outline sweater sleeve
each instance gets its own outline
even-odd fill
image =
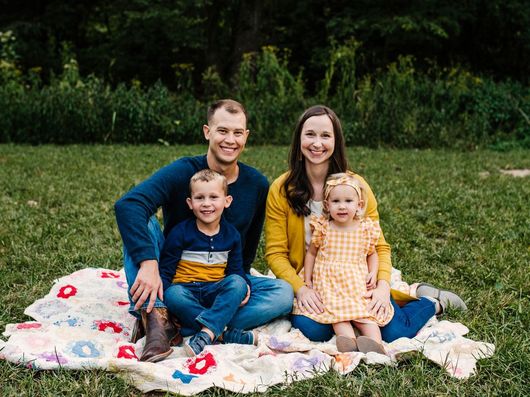
[[[285,280],[292,286],[295,293],[303,286],[305,285],[303,281],[297,274],[289,260],[289,247],[287,231],[288,203],[281,193],[281,180],[277,180],[271,185],[266,204],[266,222],[265,226],[266,244],[266,262],[277,278]]]
[[[250,280],[248,278],[243,268],[242,249],[240,234],[238,232],[234,227],[230,227],[228,232],[233,238],[233,242],[232,247],[229,252],[227,262],[227,266],[225,270],[225,275],[235,274],[239,275],[244,278],[248,285],[251,286]]]
[[[148,228],[149,218],[154,215],[159,207],[170,201],[174,191],[186,187],[188,183],[187,178],[188,172],[182,172],[188,169],[186,163],[181,159],[159,170],[149,178],[133,188],[116,202],[114,208],[118,227],[125,246],[134,263],[138,266],[143,260],[157,259],[155,248],[149,235]]]
[[[382,229],[375,247],[377,253],[379,258],[379,267],[377,279],[380,280],[384,280],[390,283],[392,265],[391,264],[391,251],[390,246],[386,241]],[[375,221],[379,222],[379,214],[377,208],[377,202],[374,194],[370,187],[363,178],[357,175],[358,179],[365,184],[367,200],[366,216]]]

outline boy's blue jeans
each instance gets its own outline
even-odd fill
[[[286,282],[282,280],[263,277],[257,277],[246,274],[251,283],[251,294],[249,302],[244,306],[238,309],[229,323],[228,327],[244,330],[254,328],[267,323],[278,317],[284,316],[291,313],[293,300],[293,291],[290,285]],[[164,242],[164,237],[160,227],[156,218],[152,216],[148,226],[151,238],[156,249],[156,254],[158,259]],[[124,268],[129,288],[135,281],[139,268],[132,260],[124,246]],[[138,312],[134,310],[134,304],[129,293],[130,306],[129,312],[137,317],[140,316]],[[191,335],[196,332],[183,326],[180,333],[184,336]],[[161,301],[157,298],[154,307],[166,307],[165,303]],[[185,314],[174,312],[170,309],[173,315],[180,319]],[[147,309],[147,302],[141,307]],[[166,292],[164,294],[164,300],[167,301]]]
[[[182,326],[181,335],[186,336],[197,333],[204,326],[213,332],[216,338],[222,333],[225,327],[232,319],[247,293],[247,283],[241,276],[232,274],[217,282],[204,282],[174,283],[164,292],[164,299],[169,311],[177,316]]]
[[[398,306],[392,298],[391,303],[394,308],[394,316],[390,322],[385,326],[381,328],[382,339],[387,342],[391,342],[401,337],[405,337],[410,338],[414,337],[417,333],[435,313],[435,303],[425,297],[418,300],[409,302],[403,307]],[[297,328],[309,339],[313,341],[328,341],[334,334],[331,324],[322,324],[302,315],[292,315],[291,320],[293,327]]]

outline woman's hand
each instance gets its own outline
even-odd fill
[[[318,292],[306,286],[302,286],[296,293],[297,302],[298,306],[301,311],[305,311],[311,314],[322,313],[324,310],[324,306]]]
[[[389,310],[390,304],[390,288],[389,283],[383,280],[379,280],[376,288],[368,291],[365,295],[366,298],[370,298],[370,301],[368,305],[368,310],[374,315],[384,316],[387,310]]]

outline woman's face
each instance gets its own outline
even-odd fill
[[[333,153],[335,145],[335,138],[333,129],[333,125],[330,118],[326,115],[321,115],[308,118],[303,125],[301,133],[301,151],[307,162],[315,165],[327,163]]]

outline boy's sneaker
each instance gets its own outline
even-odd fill
[[[212,342],[211,338],[207,333],[203,331],[199,331],[198,333],[194,335],[186,342],[185,341],[184,347],[186,352],[189,357],[193,357],[201,353],[206,346],[211,344]]]
[[[223,333],[222,338],[224,344],[229,343],[246,344],[251,345],[255,344],[255,336],[253,331],[245,331],[237,329],[231,328],[233,329],[228,329]]]

